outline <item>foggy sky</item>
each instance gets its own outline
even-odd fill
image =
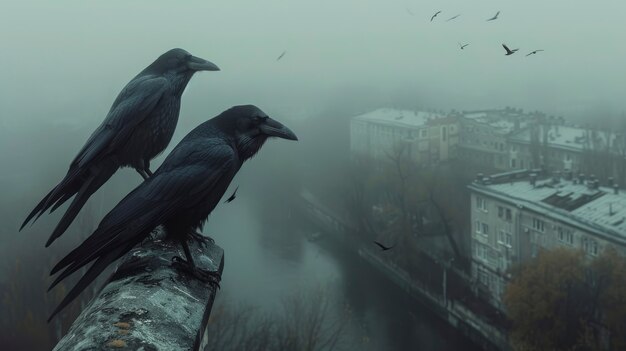
[[[81,120],[94,126],[100,123],[117,93],[135,74],[160,54],[173,47],[182,47],[219,65],[223,72],[199,74],[190,84],[184,99],[182,120],[192,126],[233,104],[256,103],[269,112],[305,116],[323,110],[324,104],[354,92],[366,102],[441,108],[476,108],[508,105],[568,115],[606,105],[617,111],[625,110],[626,53],[624,16],[626,5],[623,1],[547,1],[457,0],[451,1],[329,0],[307,1],[252,0],[242,1],[31,1],[4,1],[0,9],[1,56],[0,105],[3,123],[28,124],[47,119]],[[514,56],[504,57],[502,42],[522,50]],[[526,58],[524,54],[535,49],[547,49],[543,53]],[[431,24],[428,19],[437,9],[444,12]],[[502,13],[496,22],[484,22],[498,10]],[[206,115],[188,116],[185,111],[206,111]],[[458,50],[458,42],[471,43],[464,51]],[[280,62],[274,60],[284,49],[288,52]],[[462,15],[451,23],[444,20],[457,14]]]

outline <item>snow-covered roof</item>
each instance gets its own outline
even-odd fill
[[[586,147],[590,147],[594,145],[604,145],[607,138],[606,132],[592,132],[583,128],[568,126],[555,126],[553,125],[548,127],[548,144],[553,147],[577,151],[583,151]],[[524,143],[531,143],[531,131],[529,127],[511,136],[511,141],[514,141]],[[538,133],[540,142],[543,138],[543,128],[547,127],[540,124]],[[615,139],[615,134],[611,134],[611,139]]]
[[[579,227],[583,227],[588,230],[615,238],[626,239],[626,192],[622,190],[615,194],[614,189],[606,187],[590,188],[584,184],[562,179],[555,183],[551,180],[537,180],[536,185],[532,185],[529,180],[520,180],[508,183],[486,185],[474,183],[469,188],[495,197],[548,215],[560,221]]]
[[[518,119],[520,122],[520,126],[523,127],[526,125],[526,119],[520,115],[509,115],[504,111],[495,110],[491,111],[486,111],[464,112],[463,117],[478,123],[485,124],[491,126],[496,133],[507,135],[515,130],[515,124],[514,119]]]
[[[407,127],[412,128],[424,126],[429,119],[445,117],[440,114],[422,111],[402,110],[390,108],[381,108],[376,110],[353,117],[354,120],[366,121],[371,123],[382,124],[392,126],[407,128]]]

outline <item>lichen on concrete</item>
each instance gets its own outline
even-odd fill
[[[182,249],[175,243],[159,238],[151,237],[126,255],[100,292],[80,315],[67,333],[53,350],[57,351],[100,350],[136,350],[153,351],[200,350],[210,312],[217,289],[171,267],[171,257],[182,256]],[[215,245],[201,246],[194,242],[190,242],[190,248],[198,265],[202,268],[221,273],[223,268],[223,250]]]

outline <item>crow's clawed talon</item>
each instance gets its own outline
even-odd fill
[[[193,276],[197,279],[205,283],[208,283],[215,286],[220,289],[221,274],[219,273],[201,269],[197,267],[190,264],[190,263],[179,256],[173,256],[172,259],[172,266],[177,269]]]
[[[213,239],[207,236],[201,234],[197,232],[194,231],[189,233],[190,238],[197,242],[200,246],[205,247],[209,245],[213,245],[215,243]]]

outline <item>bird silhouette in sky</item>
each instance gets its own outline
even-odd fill
[[[237,186],[232,195],[226,200],[225,201],[224,203],[229,203],[233,201],[236,197],[236,193],[238,189],[238,186]]]
[[[286,53],[286,51],[284,51],[277,57],[276,61],[277,61],[281,60]]]
[[[414,13],[407,7],[405,7],[406,10],[408,14],[411,14],[409,15],[414,16]]]
[[[506,50],[506,54],[504,55],[508,56],[513,54],[519,50],[520,49],[512,49],[512,50],[508,48],[506,44],[502,44],[503,48]]]
[[[456,15],[446,20],[446,22],[452,21],[453,20],[459,17],[461,14],[457,14],[459,15]]]
[[[392,249],[392,248],[396,246],[395,245],[390,247],[388,247],[384,245],[377,241],[374,241],[375,244],[381,248],[381,251],[386,251]]]
[[[441,11],[437,11],[434,15],[433,14],[430,20],[431,22],[443,11],[439,10]]]
[[[487,21],[493,21],[497,19],[498,19],[498,17],[500,13],[500,11],[496,11],[498,12],[492,17],[486,20]]]
[[[463,44],[459,43],[459,46],[461,50],[465,50],[463,49],[469,45],[469,43],[465,44]]]
[[[527,54],[526,56],[528,56],[536,54],[539,52],[545,51],[541,49],[538,50],[535,50]]]

